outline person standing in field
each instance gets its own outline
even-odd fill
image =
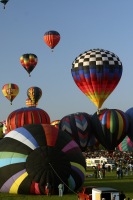
[[[123,192],[122,190],[119,195],[119,199],[121,200],[125,200],[126,198],[126,196]]]
[[[105,163],[103,163],[102,168],[102,177],[105,178],[105,172],[106,168],[105,167]]]
[[[61,182],[58,186],[59,192],[59,196],[62,197],[63,196],[64,188],[64,184],[62,183]]]
[[[51,194],[51,187],[50,183],[47,182],[45,189],[47,196],[50,196]]]

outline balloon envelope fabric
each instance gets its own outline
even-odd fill
[[[91,117],[88,113],[82,112],[77,112],[63,117],[60,121],[59,125],[59,129],[63,130],[64,131],[70,135],[72,136],[72,137],[77,143],[83,152],[84,151],[88,148],[87,147],[88,143],[91,137],[92,127],[91,121]]]
[[[91,49],[88,51],[86,51],[78,56],[74,61],[72,64],[72,68],[71,71],[74,81],[80,90],[95,104],[99,110],[104,102],[113,91],[116,87],[120,80],[122,75],[123,67],[121,62],[118,56],[114,54],[114,53],[107,50],[101,49]]]
[[[60,34],[56,31],[52,30],[47,32],[44,34],[44,42],[52,49],[59,43],[60,39]]]
[[[129,125],[129,123],[128,116],[123,111],[116,109],[105,109],[100,111],[100,114],[95,113],[92,117],[92,120],[95,131],[95,135],[97,139],[103,147],[110,151],[114,150],[120,143],[126,137]]]
[[[85,179],[85,159],[80,149],[74,140],[72,140],[70,136],[57,128],[51,125],[47,124],[43,125],[39,124],[38,125],[33,124],[25,126],[16,129],[8,133],[0,142],[0,192],[4,192],[18,194],[45,194],[45,186],[48,181],[53,189],[53,194],[58,194],[58,186],[61,181],[64,182],[65,188],[64,192],[68,193],[68,187],[71,190],[75,190],[79,189],[82,185]]]
[[[133,152],[133,143],[127,135],[123,140],[118,146],[118,148],[119,150],[125,152],[123,151]]]
[[[28,54],[23,54],[20,58],[20,62],[21,64],[28,73],[30,77],[30,74],[36,66],[38,62],[38,59],[36,55],[31,53],[26,53]]]
[[[31,99],[27,98],[25,102],[27,107],[36,107],[38,105],[38,101],[37,103],[34,103]]]
[[[50,123],[50,124],[56,127],[57,129],[59,126],[60,120],[55,120]]]
[[[15,129],[16,128],[26,125],[31,124],[50,124],[50,118],[47,112],[42,109],[34,107],[25,107],[23,108],[22,108],[15,110],[11,113],[9,115],[7,118],[6,122],[7,130],[7,134],[10,131]]]
[[[130,121],[129,126],[128,133],[127,134],[131,141],[133,142],[133,107],[129,108],[126,112],[126,114],[127,114],[129,118],[129,123]]]

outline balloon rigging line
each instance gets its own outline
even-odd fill
[[[61,181],[61,183],[62,181],[64,185],[67,185],[65,186],[75,194],[77,195],[76,191],[75,193],[74,190],[71,189],[61,178],[55,170],[51,164],[50,162],[49,164],[56,175]]]

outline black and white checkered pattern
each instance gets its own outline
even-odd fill
[[[76,58],[72,64],[72,68],[75,68],[81,66],[87,66],[102,65],[107,64],[112,66],[117,65],[122,66],[122,64],[118,56],[111,52],[107,50],[99,49],[91,49],[88,51],[86,51],[82,54],[81,54],[77,57]]]

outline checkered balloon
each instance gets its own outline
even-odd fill
[[[102,105],[107,98],[113,91],[116,87],[119,82],[122,75],[122,72],[123,68],[122,63],[117,55],[107,50],[99,49],[92,49],[90,50],[85,52],[81,54],[73,61],[71,70],[72,76],[76,84],[83,93],[96,105],[98,109],[100,109]]]

